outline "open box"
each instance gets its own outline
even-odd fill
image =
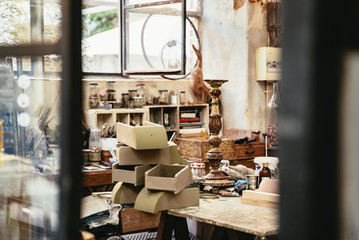
[[[131,184],[121,182],[117,182],[119,183],[116,183],[112,191],[111,199],[112,203],[117,204],[130,204],[135,203],[135,201],[139,193],[143,188],[142,186],[135,186]]]
[[[117,121],[116,130],[117,140],[122,143],[128,146],[137,150],[158,149],[166,148],[168,147],[166,130],[163,125],[160,125],[145,121],[144,121],[142,126],[132,126],[118,122]]]
[[[187,187],[193,182],[191,170],[189,166],[181,165],[177,165],[159,164],[145,173],[145,189],[155,190],[168,191],[173,192],[176,194],[180,192]]]
[[[144,179],[145,173],[146,171],[152,168],[152,166],[147,164],[145,165],[136,166],[132,165],[121,166],[116,163],[112,165],[112,182],[123,182],[130,183],[136,186],[144,185],[145,177]]]
[[[116,154],[116,158],[118,162],[118,165],[134,165],[149,164],[170,163],[170,150],[168,147],[163,149],[159,149],[143,150],[139,151],[127,146],[122,146],[119,144],[117,145]]]
[[[154,164],[166,164],[173,163],[184,164],[188,164],[179,154],[178,150],[178,146],[172,142],[168,142],[168,147],[162,149],[140,150],[136,150],[130,147],[121,144],[117,144],[116,151],[116,158],[118,162],[118,165],[131,165]]]
[[[138,195],[136,199],[134,207],[135,209],[150,213],[156,213],[160,211],[172,209],[188,207],[193,206],[199,206],[199,188],[186,188],[179,193],[175,194],[170,192],[157,191],[153,191],[143,188]]]

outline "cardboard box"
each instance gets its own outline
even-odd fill
[[[160,125],[149,122],[144,122],[142,126],[132,126],[118,122],[117,121],[116,130],[117,140],[122,143],[128,145],[128,146],[137,150],[160,149],[168,147],[166,130],[163,125]]]
[[[184,165],[188,164],[189,163],[185,160],[183,158],[179,153],[179,147],[173,142],[168,142],[169,146],[170,154],[171,163],[176,163]]]
[[[159,225],[161,213],[154,214],[148,213],[132,208],[124,208],[126,209],[121,209],[120,213],[120,217],[121,221],[120,220],[122,230],[121,233],[125,233],[137,231],[142,231],[154,228],[157,228]]]
[[[120,182],[118,182],[114,187],[112,191],[112,195],[111,197],[112,203],[117,204],[130,204],[135,203],[135,201],[139,193],[143,187],[141,186],[139,186],[135,187],[134,185],[126,183]]]
[[[129,165],[125,166],[121,166],[116,163],[112,165],[112,182],[122,182],[134,184],[134,186],[137,186],[144,185],[145,177],[145,172],[153,167],[153,166],[147,164],[138,166]]]
[[[162,163],[167,164],[171,162],[171,159],[170,150],[168,147],[163,149],[143,150],[136,150],[130,147],[126,146],[120,146],[118,145],[116,152],[116,156],[118,163],[118,165],[130,165],[153,164],[158,164]]]
[[[172,142],[168,142],[168,147],[162,149],[140,150],[136,150],[130,147],[119,144],[117,145],[116,154],[117,161],[119,166],[124,165],[130,165],[153,164],[165,164],[176,163],[185,165],[188,163],[180,155],[178,151],[178,146]]]
[[[187,187],[193,182],[191,170],[189,166],[181,165],[171,165],[159,164],[145,173],[145,188],[151,190],[170,191],[176,194],[180,192]]]
[[[169,192],[155,191],[151,191],[144,188],[138,195],[135,202],[134,208],[142,211],[152,213],[156,213],[160,211],[179,208],[194,206],[199,206],[199,188],[187,188],[181,191],[180,193],[176,194]]]

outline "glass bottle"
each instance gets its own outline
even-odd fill
[[[265,162],[262,164],[263,166],[259,173],[259,182],[260,182],[265,178],[271,178],[271,171],[268,166],[270,165],[266,162]]]
[[[280,103],[280,102],[279,86],[277,82],[273,83],[273,92],[270,100],[268,104],[267,117],[268,124],[267,127],[268,142],[271,146],[278,145],[279,145],[279,132],[278,115]]]
[[[89,100],[89,105],[90,109],[94,109],[98,107],[99,103],[98,92],[98,84],[96,83],[90,83],[90,87]]]

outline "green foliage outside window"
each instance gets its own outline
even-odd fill
[[[84,28],[85,32],[85,37],[88,37],[96,34],[102,32],[118,27],[118,10],[110,10],[108,11],[107,11],[83,15]]]

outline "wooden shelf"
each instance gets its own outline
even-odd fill
[[[108,109],[110,110],[102,109],[93,109],[87,110],[86,114],[85,115],[86,122],[89,128],[93,128],[97,127],[100,129],[102,129],[104,123],[111,124],[116,124],[116,122],[121,122],[126,124],[130,124],[132,122],[136,122],[137,125],[141,125],[143,122],[143,116],[145,112],[146,111],[142,108],[138,108],[134,109]]]
[[[201,124],[201,127],[205,129],[208,134],[209,132],[209,126],[208,128],[209,120],[209,104],[190,104],[188,105],[163,105],[145,106],[144,109],[145,109],[144,120],[164,125],[164,114],[167,113],[169,114],[169,127],[165,127],[167,132],[177,132],[178,137],[180,132],[181,126],[182,128],[185,124],[187,129],[192,129],[192,128],[187,128],[193,125],[197,125]],[[180,112],[183,110],[197,110],[198,114],[198,118],[200,119],[200,122],[186,123],[180,123]],[[193,127],[194,130],[197,127]]]

